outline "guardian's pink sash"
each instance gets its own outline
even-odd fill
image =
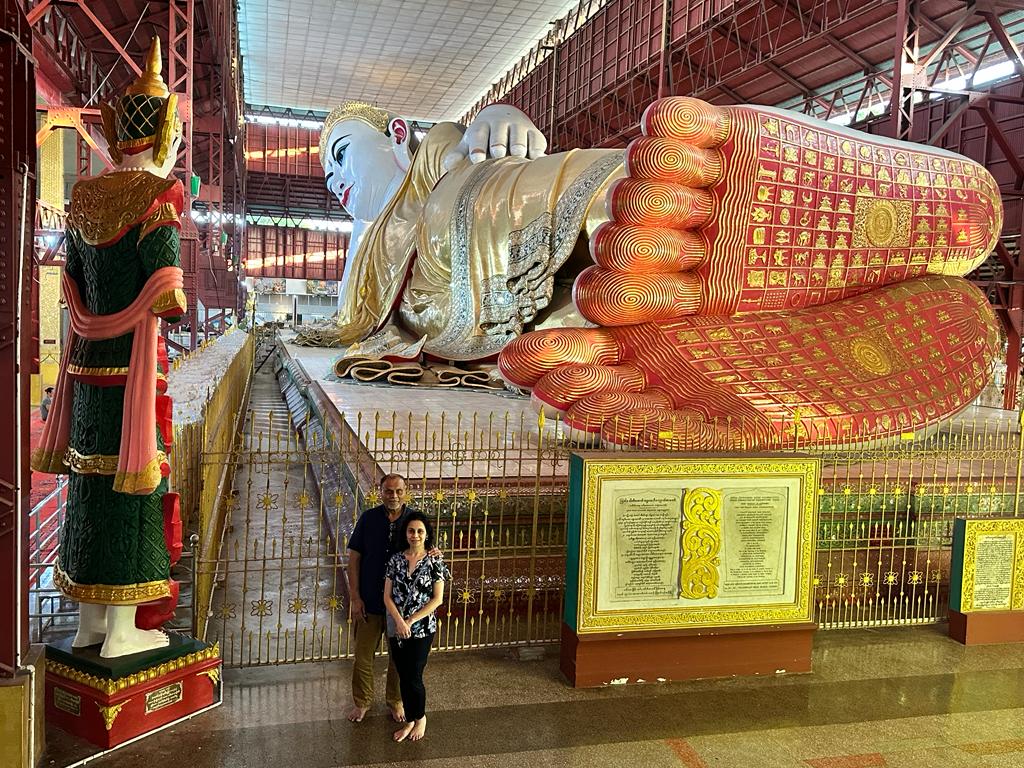
[[[64,459],[70,437],[72,406],[72,378],[67,374],[68,361],[78,336],[95,342],[135,332],[126,383],[120,448],[113,489],[121,493],[143,495],[153,492],[161,480],[160,457],[157,452],[156,431],[157,316],[150,309],[161,293],[183,288],[183,273],[179,267],[162,267],[151,275],[137,298],[125,309],[110,315],[94,315],[84,306],[76,283],[65,273],[62,283],[62,291],[69,310],[71,329],[64,351],[52,405],[42,433],[40,446],[33,452],[31,465],[38,471],[64,474],[70,470]]]

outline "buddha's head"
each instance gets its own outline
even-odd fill
[[[326,119],[321,134],[319,149],[321,163],[325,173],[327,187],[338,199],[344,209],[356,220],[371,221],[379,215],[396,187],[396,180],[403,178],[410,165],[412,156],[411,138],[408,124],[404,119],[392,116],[383,110],[360,102],[347,102],[332,112]]]

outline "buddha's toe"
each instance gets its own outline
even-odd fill
[[[534,386],[532,394],[535,403],[550,415],[561,415],[579,400],[589,395],[611,392],[639,393],[646,388],[646,380],[639,368],[630,364],[614,366],[583,364],[569,364],[560,366],[546,374]]]
[[[668,410],[672,408],[672,400],[667,394],[659,390],[652,389],[642,392],[606,391],[585,396],[576,401],[566,412],[565,423],[571,428],[598,435],[607,421],[626,412],[644,413],[651,410],[656,411]]]
[[[515,339],[505,346],[498,358],[498,367],[504,379],[515,386],[531,388],[546,374],[558,367],[567,364],[614,365],[620,361],[621,349],[611,331],[599,328],[560,328],[528,333]]]

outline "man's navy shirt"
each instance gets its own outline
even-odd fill
[[[359,590],[367,614],[385,615],[383,596],[386,564],[391,555],[399,550],[397,543],[401,530],[401,525],[407,515],[413,510],[404,505],[401,516],[393,523],[388,519],[387,509],[383,504],[363,512],[354,528],[347,548],[360,553]]]

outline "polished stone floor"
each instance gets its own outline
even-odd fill
[[[625,686],[574,691],[559,677],[555,646],[539,660],[520,660],[504,649],[432,655],[427,671],[428,733],[421,743],[392,743],[391,725],[381,704],[361,725],[345,720],[350,665],[348,661],[227,671],[223,707],[97,759],[89,766],[181,766],[185,768],[383,766],[447,766],[500,768],[506,766],[641,766],[645,768],[931,768],[1024,767],[1024,644],[965,648],[944,637],[944,624],[902,629],[853,630],[817,634],[813,674]],[[87,755],[82,746],[55,732],[42,765],[65,766]]]

